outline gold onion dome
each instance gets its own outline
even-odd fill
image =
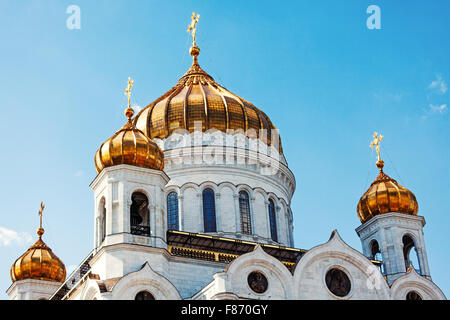
[[[44,232],[42,225],[42,218],[41,221],[41,225],[37,232],[39,238],[26,252],[15,261],[11,268],[10,275],[13,282],[21,280],[30,279],[43,280],[57,282],[63,282],[66,277],[66,271],[64,263],[62,262],[42,240],[42,236]],[[39,212],[41,217],[44,206],[41,202],[41,209]]]
[[[368,221],[374,216],[386,213],[393,212],[417,216],[418,212],[418,203],[414,194],[409,190],[402,186],[395,180],[391,178],[383,172],[384,163],[379,157],[376,164],[380,171],[376,179],[372,183],[368,190],[361,197],[357,206],[358,217],[363,224]],[[377,145],[377,152],[379,155],[379,150]]]
[[[225,132],[229,129],[246,134],[250,138],[258,138],[267,144],[275,147],[282,153],[281,142],[278,135],[274,135],[278,141],[272,142],[272,131],[276,129],[266,114],[249,102],[224,88],[220,85],[207,73],[201,68],[197,60],[200,50],[195,44],[195,39],[189,53],[193,56],[193,63],[189,70],[181,77],[176,85],[163,95],[140,111],[134,119],[135,125],[149,137],[163,139],[168,137],[176,130],[184,129],[190,133],[201,128],[194,128],[195,122],[201,122],[202,133],[212,128]]]
[[[128,117],[127,123],[110,138],[103,143],[97,151],[95,155],[95,163],[97,174],[101,172],[104,168],[122,164],[126,164],[141,167],[158,170],[163,170],[164,166],[164,154],[154,141],[149,138],[140,130],[135,126],[131,119],[134,113],[132,108],[129,105],[124,114]],[[130,84],[128,90],[131,89]]]

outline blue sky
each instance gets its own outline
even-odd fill
[[[450,1],[331,1],[136,1],[62,1],[58,0],[24,1],[2,0],[0,4],[0,80],[2,149],[0,159],[0,215],[0,298],[7,298],[5,291],[10,286],[9,267],[35,240],[39,219],[37,213],[41,199],[47,204],[44,215],[45,241],[69,268],[79,263],[92,249],[94,203],[89,184],[95,177],[94,155],[97,148],[125,122],[123,111],[127,100],[123,93],[129,75],[135,80],[132,103],[145,106],[170,89],[190,65],[189,40],[186,30],[192,10],[201,14],[197,34],[201,66],[226,88],[250,101],[265,112],[280,131],[285,155],[297,181],[297,189],[291,205],[294,215],[295,247],[307,249],[327,241],[333,229],[337,229],[347,243],[360,251],[361,244],[354,230],[360,224],[356,212],[357,202],[376,176],[376,154],[369,147],[373,131],[381,132],[385,137],[381,148],[386,173],[414,192],[419,202],[419,212],[427,221],[424,232],[432,278],[449,297],[450,293],[449,267],[450,185],[449,162],[450,149],[449,96],[447,86],[450,81],[449,43],[450,35]],[[366,27],[367,7],[373,3],[381,8],[381,30],[370,30]],[[81,30],[68,30],[66,8],[73,3],[81,8]]]

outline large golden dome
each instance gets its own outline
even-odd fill
[[[163,139],[169,137],[176,129],[183,129],[192,133],[196,122],[201,122],[202,133],[213,128],[225,132],[230,129],[244,133],[250,138],[258,137],[267,144],[275,146],[280,152],[282,151],[280,139],[277,134],[278,145],[272,142],[272,130],[276,129],[266,114],[244,99],[232,93],[220,85],[207,73],[201,68],[197,59],[200,49],[194,44],[189,51],[193,57],[193,63],[189,70],[181,77],[176,85],[166,93],[143,109],[134,119],[135,125],[149,137]],[[265,133],[261,133],[260,129],[265,129]]]
[[[132,165],[142,167],[159,170],[163,170],[164,166],[164,157],[163,153],[156,143],[148,137],[132,123],[131,118],[133,111],[130,107],[125,111],[128,118],[127,123],[110,138],[103,143],[97,151],[95,155],[95,163],[97,174],[106,167],[124,164]]]
[[[66,271],[64,263],[58,258],[46,244],[42,241],[42,237],[44,230],[42,227],[42,218],[41,221],[41,225],[37,232],[39,239],[21,256],[15,261],[10,270],[10,275],[13,282],[28,279],[33,279],[57,282],[63,282],[66,277]],[[41,209],[39,212],[41,216],[44,207],[41,203]]]
[[[379,175],[360,199],[357,207],[357,211],[359,219],[363,223],[369,220],[374,216],[390,212],[396,212],[416,216],[418,213],[418,203],[414,194],[409,190],[397,183],[397,181],[391,178],[383,172],[384,161],[380,160],[376,164],[380,171]]]

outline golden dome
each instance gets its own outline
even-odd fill
[[[278,145],[272,143],[272,130],[276,129],[266,114],[244,99],[232,93],[220,85],[207,73],[202,69],[198,63],[197,57],[201,50],[194,44],[190,49],[190,53],[193,57],[193,63],[189,70],[181,77],[176,85],[166,93],[143,109],[134,119],[135,125],[149,137],[163,139],[169,137],[176,129],[183,129],[189,132],[193,132],[195,122],[201,122],[202,133],[213,128],[225,132],[229,129],[244,133],[250,138],[258,137],[268,145],[272,145],[282,152],[281,141],[277,135]],[[265,128],[264,134],[259,131]]]
[[[95,163],[97,174],[100,173],[103,168],[123,164],[131,165],[159,170],[163,170],[164,166],[164,157],[163,153],[154,141],[150,139],[132,123],[131,118],[134,112],[132,108],[128,107],[124,113],[128,118],[127,123],[110,138],[103,143],[97,151],[95,155]]]
[[[13,282],[28,279],[33,279],[57,282],[63,282],[66,277],[66,270],[64,264],[41,239],[44,232],[41,221],[41,226],[37,232],[39,239],[21,256],[13,264],[10,271],[11,278]],[[41,209],[39,212],[41,216],[43,207],[41,203]]]
[[[381,160],[377,160],[377,166],[381,171],[375,180],[361,198],[358,204],[357,209],[358,216],[361,222],[363,223],[369,220],[376,215],[392,212],[407,214],[416,216],[418,213],[418,204],[414,194],[409,190],[397,183],[397,181],[386,175],[383,171],[384,162]]]

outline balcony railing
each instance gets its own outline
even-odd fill
[[[168,246],[168,250],[171,255],[181,256],[190,258],[203,260],[210,261],[229,263],[238,257],[240,255],[217,252],[206,250],[195,249],[183,247],[172,246]],[[295,263],[283,261],[280,261],[292,272],[294,271]]]
[[[150,228],[149,226],[137,225],[131,225],[131,234],[143,236],[150,236]]]
[[[58,289],[48,300],[60,300],[64,299],[71,290],[76,287],[78,283],[84,278],[89,271],[90,271],[91,267],[89,263],[93,256],[93,250],[83,261],[70,275],[65,281]]]

